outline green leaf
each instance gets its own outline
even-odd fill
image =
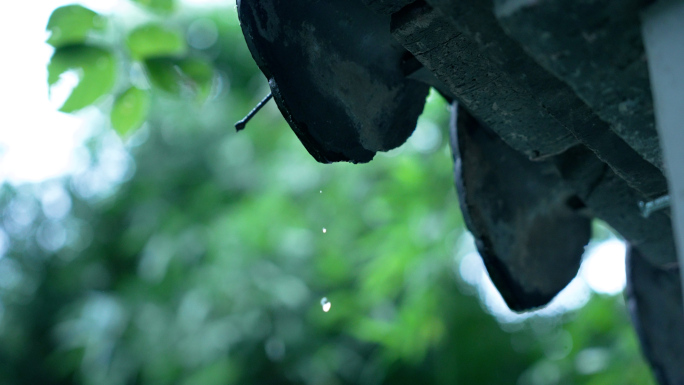
[[[183,36],[179,32],[166,28],[159,24],[146,24],[135,29],[127,36],[127,45],[134,59],[141,60],[157,57],[180,55],[186,51],[186,46]]]
[[[148,92],[135,87],[131,87],[116,98],[111,113],[110,117],[113,128],[122,136],[138,129],[145,122],[149,108],[150,100],[150,96]]]
[[[188,91],[196,95],[199,100],[205,100],[210,92],[214,73],[213,68],[210,64],[200,59],[194,58],[179,59],[165,58],[150,59],[145,61],[145,67],[150,80],[153,85],[164,91],[178,96],[184,91]]]
[[[166,92],[174,94],[180,94],[181,87],[180,85],[181,77],[174,60],[166,58],[157,58],[155,59],[150,59],[145,61],[145,65],[146,71],[151,82],[154,86]]]
[[[180,62],[178,65],[182,72],[190,82],[186,82],[186,84],[192,87],[200,100],[204,100],[208,97],[212,87],[212,82],[214,75],[213,67],[206,61],[196,58],[189,58]]]
[[[63,112],[73,112],[92,104],[99,98],[109,92],[113,87],[116,79],[117,65],[113,54],[108,50],[97,47],[81,45],[58,48],[54,53],[48,66],[48,86],[54,86],[59,80],[61,75],[70,70],[76,70],[79,76],[79,82],[60,109]]]
[[[83,43],[91,31],[104,29],[105,21],[99,14],[89,9],[79,5],[67,5],[54,10],[49,20],[46,28],[51,34],[46,42],[56,48],[58,48],[69,45]]]
[[[167,14],[173,12],[175,9],[175,0],[132,0],[133,2],[138,4],[150,10],[158,13]]]

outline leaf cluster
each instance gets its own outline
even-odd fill
[[[176,9],[174,0],[135,0],[134,2],[152,13],[142,13],[141,22],[130,27],[115,15],[102,15],[80,5],[69,5],[58,8],[52,13],[47,26],[50,37],[46,41],[56,49],[48,67],[48,84],[53,88],[66,73],[74,73],[79,81],[59,110],[71,114],[93,104],[109,109],[111,125],[120,135],[125,136],[140,128],[147,119],[151,101],[151,91],[160,90],[174,96],[185,95],[203,103],[209,96],[215,76],[213,67],[201,54],[189,51],[185,36],[179,29],[171,16]],[[154,14],[162,14],[163,18],[155,17]],[[129,76],[136,72],[139,76]]]

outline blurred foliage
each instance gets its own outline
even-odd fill
[[[90,31],[102,30],[104,25],[104,20],[96,12],[79,5],[72,5],[61,7],[54,10],[46,28],[50,35],[47,42],[55,48],[59,48],[73,44],[81,44],[85,42]]]
[[[127,47],[133,58],[140,60],[153,57],[182,55],[186,50],[186,46],[184,38],[180,32],[168,29],[157,23],[151,23],[137,27],[128,34],[127,39]]]
[[[51,42],[56,48],[49,72],[52,85],[67,68],[82,68],[81,80],[62,110],[75,111],[91,103],[112,121],[93,121],[99,128],[83,149],[88,164],[69,177],[33,185],[3,186],[0,191],[0,376],[1,384],[448,384],[653,384],[650,373],[642,360],[621,297],[595,296],[578,311],[548,316],[534,315],[521,322],[499,324],[478,298],[477,291],[459,276],[463,227],[452,182],[452,164],[444,136],[449,114],[439,97],[432,95],[414,136],[402,148],[378,156],[369,165],[317,164],[306,152],[272,103],[237,135],[231,126],[267,92],[266,82],[256,68],[242,38],[234,8],[186,9],[169,1],[135,1],[166,16],[146,16],[143,11],[126,8],[129,14],[96,15],[79,7],[59,8],[50,20]],[[90,63],[95,52],[108,58],[105,67],[119,68],[113,103],[104,84],[92,85],[88,73],[103,78],[100,60]],[[100,17],[117,35],[94,45],[88,34]],[[71,31],[61,39],[54,31],[68,23]],[[322,296],[332,301],[329,313],[320,309]],[[110,126],[123,135],[125,146]],[[160,24],[150,27],[151,17]]]
[[[135,87],[131,87],[117,97],[113,105],[111,112],[111,122],[112,126],[121,136],[125,136],[130,132],[141,126],[145,122],[149,108],[149,102],[150,96],[145,91]]]
[[[48,68],[49,75],[48,80],[49,85],[54,86],[63,74],[70,70],[79,72],[79,83],[59,110],[63,112],[74,112],[92,104],[113,88],[115,81],[116,63],[114,56],[108,51],[98,47],[82,45],[71,45],[57,49],[50,61]]]

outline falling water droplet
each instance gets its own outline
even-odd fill
[[[328,297],[323,297],[320,302],[322,307],[322,309],[324,312],[328,312],[329,311],[331,307],[331,302],[326,298]]]

